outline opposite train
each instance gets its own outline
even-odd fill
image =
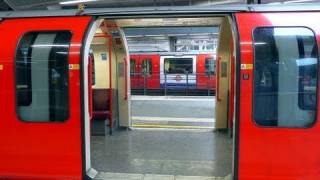
[[[166,89],[183,89],[187,88],[191,90],[215,90],[215,69],[216,63],[214,55],[208,53],[206,54],[187,54],[181,55],[173,54],[169,55],[153,54],[138,54],[130,55],[130,70],[131,88],[134,93],[134,90],[143,89],[153,90]]]

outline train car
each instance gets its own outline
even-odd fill
[[[90,126],[92,110],[90,106],[91,78],[89,58],[90,45],[95,34],[100,33],[108,34],[112,42],[109,60],[113,91],[112,106],[117,108],[112,114],[118,116],[120,127],[130,127],[130,91],[128,87],[130,79],[130,63],[122,27],[134,26],[147,27],[141,19],[146,18],[152,26],[160,24],[182,26],[211,22],[220,26],[219,42],[217,54],[216,89],[216,128],[233,128],[233,148],[232,178],[243,180],[257,179],[263,180],[298,179],[317,180],[320,176],[320,149],[319,63],[320,24],[316,19],[320,18],[320,4],[300,5],[283,6],[263,5],[172,7],[147,7],[141,8],[61,10],[47,11],[28,11],[0,12],[0,143],[0,179],[94,179],[96,172],[91,165],[90,144]],[[189,24],[182,20],[189,17]]]
[[[195,90],[215,90],[215,59],[213,54],[187,54],[181,55],[149,54],[135,54],[130,56],[130,67],[131,83],[131,87],[132,91],[144,89],[150,90],[177,89],[184,89],[188,88],[190,91]]]

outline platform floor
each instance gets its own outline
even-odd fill
[[[146,129],[142,130],[125,130],[117,131],[111,136],[92,136],[92,159],[93,167],[100,172],[115,173],[143,174],[144,177],[146,174],[169,175],[172,177],[191,176],[212,177],[224,177],[231,173],[232,165],[232,141],[226,133],[205,131],[207,132],[176,130],[151,130]]]
[[[151,127],[168,128],[187,128],[210,129],[214,129],[215,117],[215,96],[204,96],[200,97],[184,96],[131,96],[131,104],[132,126],[135,127],[146,127],[153,128]]]
[[[228,176],[222,177],[202,176],[183,176],[169,175],[149,174],[139,174],[119,173],[107,173],[101,172],[103,173],[99,173],[95,178],[95,180],[232,180],[232,177],[230,173]]]

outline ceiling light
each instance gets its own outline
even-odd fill
[[[277,2],[272,2],[267,4],[274,5],[285,4],[296,3],[311,2],[315,1],[313,0],[287,0],[289,1]]]
[[[68,0],[70,1],[65,1],[58,3],[61,5],[66,5],[77,4],[91,2],[98,1],[100,0]]]
[[[306,2],[310,2],[315,0],[289,0],[291,1],[287,1],[283,2],[286,4],[287,3],[295,3]]]

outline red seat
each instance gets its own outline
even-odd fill
[[[110,90],[108,89],[93,89],[92,92],[93,97],[92,95],[93,107],[93,119],[98,120],[105,120],[109,118],[110,112]]]

